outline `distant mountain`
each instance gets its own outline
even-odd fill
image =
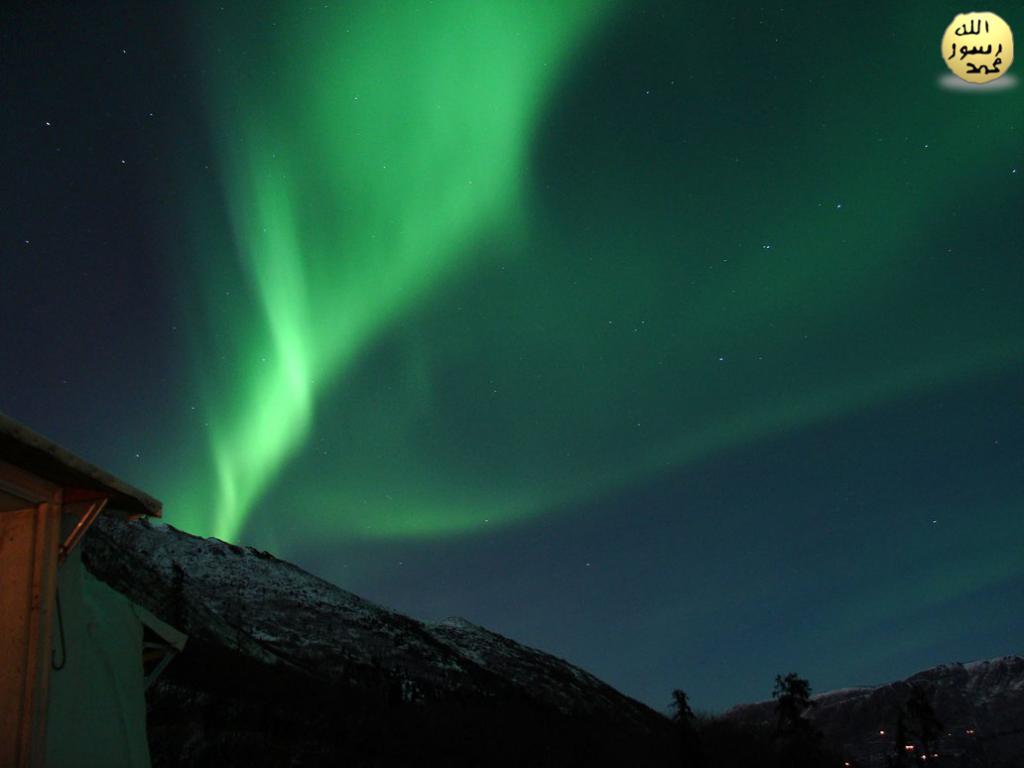
[[[83,559],[89,572],[190,636],[184,652],[170,664],[146,695],[153,766],[455,765],[657,765],[667,742],[667,721],[662,715],[625,696],[578,667],[458,618],[427,624],[376,605],[266,553],[186,534],[172,527],[100,517],[84,541]]]
[[[813,696],[814,707],[806,714],[821,730],[827,740],[852,766],[877,767],[886,765],[886,757],[893,754],[896,717],[899,707],[906,702],[914,684],[924,689],[946,732],[934,750],[942,758],[937,764],[969,768],[1024,768],[1024,657],[1009,656],[990,660],[942,665],[918,673],[904,680],[880,686],[849,688]],[[768,726],[774,721],[774,701],[734,707],[725,717],[740,724]]]
[[[374,604],[264,552],[188,535],[170,526],[100,516],[86,537],[82,559],[91,573],[190,636],[187,645],[146,694],[153,768],[180,766],[466,766],[681,766],[666,718],[565,661],[458,618],[427,624]],[[915,684],[924,688],[947,733],[937,746],[941,765],[963,768],[1024,768],[1024,657],[1011,656],[987,661],[939,666],[887,685],[843,689],[814,696],[810,715],[832,748],[854,767],[881,768],[893,751],[895,715]],[[774,701],[736,707],[719,719],[764,734],[774,723]],[[725,743],[720,755],[728,765],[730,746]]]

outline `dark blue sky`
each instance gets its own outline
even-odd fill
[[[0,410],[165,500],[168,523],[262,547],[366,597],[428,621],[456,614],[567,659],[659,709],[682,687],[699,710],[768,697],[775,674],[797,670],[819,690],[900,678],[932,664],[1019,652],[1024,623],[1024,89],[977,93],[944,89],[939,39],[959,7],[946,3],[754,6],[722,2],[606,5],[595,21],[495,3],[495,16],[413,4],[416,22],[357,3],[177,9],[140,5],[23,4],[0,11],[0,162],[4,182],[0,196]],[[285,360],[316,381],[283,391],[263,368]],[[308,306],[280,287],[296,269],[309,284]],[[453,197],[457,184],[490,180],[489,192]],[[354,82],[374,112],[366,118],[348,97]],[[450,62],[416,58],[457,42]],[[347,173],[378,166],[382,172],[353,185]],[[534,69],[518,47],[548,57]],[[1020,30],[1024,15],[993,7]],[[509,94],[492,100],[489,76]],[[451,112],[420,114],[436,100]],[[279,437],[266,414],[288,425]]]

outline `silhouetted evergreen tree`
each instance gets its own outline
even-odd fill
[[[774,736],[777,754],[781,765],[799,768],[821,765],[824,759],[821,747],[821,734],[804,715],[813,705],[810,699],[810,683],[793,672],[784,677],[780,675],[776,677],[773,697],[776,701],[776,724]]]
[[[673,700],[671,705],[673,710],[672,721],[686,723],[688,727],[692,727],[692,722],[695,716],[688,702],[688,696],[682,689],[675,689],[672,693]]]
[[[772,695],[776,702],[776,734],[780,736],[787,736],[797,734],[808,729],[810,725],[809,721],[804,717],[804,713],[814,705],[810,700],[810,686],[807,680],[799,677],[796,673],[790,673],[784,677],[780,675],[776,677],[774,690]]]
[[[699,736],[695,727],[695,716],[689,704],[687,694],[679,688],[672,692],[672,719],[676,732],[682,765],[695,767],[704,765]]]

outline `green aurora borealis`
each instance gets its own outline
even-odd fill
[[[224,182],[234,235],[234,252],[243,264],[255,305],[231,320],[238,357],[210,396],[210,446],[217,477],[216,490],[185,510],[212,509],[190,525],[231,540],[238,536],[254,503],[310,434],[319,395],[344,377],[388,325],[431,296],[439,284],[456,276],[479,238],[500,233],[505,241],[522,240],[527,151],[544,99],[587,28],[597,23],[601,7],[577,2],[537,6],[507,3],[365,5],[345,12],[289,11],[269,36],[260,36],[259,57],[235,46],[212,89],[214,125],[226,125]],[[397,534],[433,533],[476,524],[475,516],[456,522],[454,510],[435,518],[425,507],[436,494],[418,489],[422,500],[400,510],[387,530]],[[440,507],[452,501],[444,495],[435,502]],[[302,40],[299,56],[292,41]]]
[[[636,19],[604,3],[525,3],[357,4],[336,10],[283,6],[272,25],[209,13],[205,18],[209,110],[232,235],[227,248],[216,233],[200,232],[199,271],[213,326],[198,328],[198,381],[204,397],[214,478],[191,467],[187,498],[173,498],[171,518],[191,529],[237,540],[269,488],[282,481],[316,511],[301,520],[302,537],[435,537],[466,533],[551,512],[734,447],[989,372],[1021,359],[1021,312],[998,296],[962,297],[952,273],[977,274],[963,243],[943,245],[961,229],[943,212],[975,195],[997,200],[1016,183],[1006,159],[1021,143],[1011,124],[1020,107],[1016,97],[970,99],[938,90],[913,45],[895,52],[886,76],[852,45],[804,79],[797,62],[769,55],[759,72],[756,47],[740,53],[713,78],[680,69],[655,81],[655,97],[674,99],[672,124],[661,106],[645,145],[626,145],[630,123],[589,98],[579,72]],[[777,100],[739,105],[738,89],[773,88]],[[915,33],[918,15],[890,10],[885,23]],[[904,109],[908,80],[920,74],[913,109]],[[791,21],[791,36],[816,23],[811,14]]]

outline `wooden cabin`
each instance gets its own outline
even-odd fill
[[[98,766],[149,767],[144,690],[185,642],[184,636],[87,572],[81,561],[81,542],[98,514],[160,517],[161,503],[0,413],[0,766],[15,768]]]

